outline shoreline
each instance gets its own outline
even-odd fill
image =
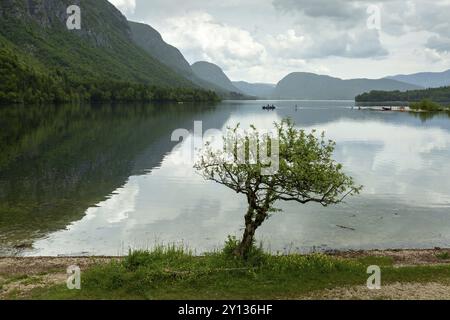
[[[30,257],[8,256],[0,256],[0,277],[4,275],[31,274],[29,275],[38,274],[47,271],[55,271],[60,268],[59,272],[64,272],[68,266],[76,264],[78,266],[87,268],[98,263],[106,263],[123,260],[127,255],[122,256],[42,256]],[[363,250],[350,250],[321,252],[323,255],[345,259],[354,260],[366,257],[386,257],[392,259],[393,266],[415,266],[438,265],[450,265],[450,247],[448,248],[420,249],[385,249]],[[289,255],[296,255],[307,256],[314,253],[302,254],[293,253]],[[438,257],[448,255],[449,257],[445,259]],[[201,259],[204,256],[196,256]]]
[[[450,299],[450,248],[428,249],[351,250],[323,253],[325,261],[335,261],[349,267],[355,264],[364,265],[364,269],[358,269],[358,274],[350,273],[344,269],[324,272],[314,267],[305,274],[294,270],[277,273],[277,281],[273,282],[268,274],[261,271],[260,276],[267,292],[249,291],[255,299],[293,299],[297,300],[344,299],[427,299]],[[36,298],[53,299],[101,299],[115,297],[108,291],[91,291],[78,293],[68,292],[65,286],[68,277],[67,269],[70,265],[79,267],[82,275],[91,270],[107,270],[96,274],[99,280],[107,278],[114,269],[112,262],[123,263],[127,260],[125,256],[92,256],[88,257],[0,257],[0,299],[32,299]],[[205,286],[205,290],[213,295],[202,296],[200,292],[194,293],[183,286],[183,276],[189,277],[190,274],[202,273],[202,267],[194,263],[182,271],[177,271],[180,266],[168,259],[162,270],[150,269],[150,274],[157,272],[159,281],[167,285],[166,289],[151,288],[152,294],[156,289],[158,294],[153,299],[212,299],[235,299],[247,296],[247,287],[243,288],[241,281],[247,281],[246,277],[238,269],[214,269],[208,271],[214,281],[230,272],[229,277],[224,280],[227,284],[233,283],[235,290],[228,291],[220,286],[208,285],[209,281],[196,283],[200,286]],[[382,290],[369,290],[365,287],[366,277],[365,268],[370,265],[377,265],[382,269],[383,283]],[[119,299],[133,299],[137,297],[134,292],[123,292],[117,289]],[[316,277],[329,277],[329,284],[316,283]],[[182,291],[173,293],[177,285],[171,277],[182,277],[178,285]],[[306,283],[302,282],[303,275],[307,276],[311,271],[313,275]],[[278,261],[296,260],[296,253],[286,259],[282,258]],[[207,257],[192,257],[193,261],[201,262]],[[307,259],[319,259],[310,254],[302,254]],[[266,283],[271,283],[272,288],[266,289]],[[139,273],[132,276],[142,277]],[[170,281],[165,283],[169,274]],[[122,283],[126,288],[129,283]],[[299,283],[291,286],[293,281]]]

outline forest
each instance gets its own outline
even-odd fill
[[[450,87],[442,87],[438,88],[431,88],[420,90],[411,90],[403,92],[399,91],[372,91],[364,93],[360,95],[356,96],[355,101],[358,102],[418,102],[427,99],[437,102],[444,103],[450,102]]]
[[[220,100],[215,92],[194,88],[168,87],[142,84],[125,81],[86,80],[72,79],[63,71],[57,69],[48,73],[44,73],[25,63],[11,50],[6,47],[0,47],[0,104],[31,103],[59,103],[81,101],[94,102],[163,101],[185,102],[204,101],[216,101]]]

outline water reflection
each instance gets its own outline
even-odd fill
[[[239,122],[244,128],[253,123],[260,128],[270,129],[273,122],[289,116],[302,128],[324,130],[329,137],[337,141],[336,159],[344,163],[346,170],[365,186],[363,194],[337,207],[325,208],[315,205],[278,204],[285,212],[272,217],[259,233],[259,237],[270,250],[308,250],[312,248],[364,248],[448,246],[450,242],[450,182],[444,178],[450,176],[450,121],[440,115],[424,121],[411,114],[351,110],[352,102],[275,102],[280,107],[275,111],[262,111],[260,101],[247,102],[227,102],[213,108],[201,107],[172,106],[164,109],[149,106],[133,111],[107,109],[99,113],[94,110],[85,113],[80,121],[71,122],[74,110],[59,118],[64,125],[60,130],[53,129],[37,147],[28,146],[17,154],[34,154],[33,161],[23,161],[30,158],[22,156],[16,165],[2,166],[0,180],[2,203],[7,203],[0,215],[3,241],[39,239],[25,254],[123,254],[131,247],[150,247],[156,243],[181,242],[201,252],[219,247],[228,234],[240,235],[245,202],[243,198],[222,186],[201,180],[183,156],[198,137],[192,135],[178,144],[170,143],[171,132],[177,128],[193,129],[193,120],[202,120],[204,130],[211,128],[223,129]],[[26,223],[22,225],[12,220],[14,210]],[[49,219],[37,219],[34,208]],[[38,202],[32,209],[27,203]],[[25,181],[36,187],[31,189]],[[48,120],[45,126],[55,122]]]
[[[20,249],[29,247],[33,240],[54,231],[65,228],[71,222],[81,219],[88,208],[102,201],[116,190],[125,184],[130,175],[145,174],[159,166],[165,154],[171,150],[175,144],[166,139],[173,128],[189,125],[195,118],[197,114],[207,115],[213,111],[215,107],[198,105],[184,107],[176,105],[112,105],[94,106],[67,105],[60,106],[22,107],[16,106],[0,108],[0,120],[2,127],[0,134],[1,155],[0,160],[0,252],[9,253],[14,246]],[[219,121],[222,116],[225,121],[227,114],[215,112],[215,119]]]

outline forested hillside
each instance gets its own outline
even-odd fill
[[[67,0],[1,0],[0,5],[0,68],[1,72],[0,99],[1,103],[85,100],[103,101],[144,100],[171,100],[184,101],[217,99],[215,93],[203,90],[151,56],[133,42],[128,23],[123,15],[106,0],[78,0],[82,15],[82,30],[68,30],[66,26],[67,13],[65,9],[74,2]]]

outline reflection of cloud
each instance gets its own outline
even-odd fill
[[[279,114],[275,112],[261,112],[254,114],[245,113],[239,114],[241,113],[234,114],[230,117],[223,127],[224,129],[230,126],[232,127],[240,123],[240,128],[249,129],[251,125],[255,125],[257,129],[263,129],[270,130],[274,128],[274,122],[279,122],[282,120]],[[260,111],[260,107],[258,105],[258,111]]]
[[[450,145],[450,135],[447,131],[437,128],[420,128],[403,125],[396,125],[380,122],[363,122],[357,123],[346,120],[314,127],[320,131],[325,130],[327,137],[337,141],[337,159],[345,164],[345,169],[357,178],[358,182],[365,185],[364,194],[380,195],[395,194],[406,203],[415,203],[419,205],[441,205],[450,203],[450,197],[448,193],[450,189],[450,183],[445,179],[440,179],[441,175],[450,176],[450,165],[448,161],[448,152]],[[438,155],[444,152],[447,157]]]
[[[124,186],[114,191],[108,199],[99,203],[94,207],[90,207],[86,212],[86,214],[83,220],[103,219],[109,223],[118,223],[128,218],[128,214],[135,210],[135,202],[139,192],[139,186],[134,181],[130,181]]]
[[[386,115],[394,117],[378,121],[363,118],[332,121],[347,113],[346,109],[324,109],[314,113],[299,113],[312,128],[326,131],[326,137],[337,141],[336,160],[344,164],[344,170],[365,186],[362,196],[347,199],[347,203],[327,208],[316,205],[301,205],[281,202],[276,205],[284,212],[276,214],[258,230],[258,239],[268,240],[265,244],[273,250],[281,250],[292,243],[294,248],[325,245],[330,248],[352,248],[442,246],[449,242],[450,230],[448,219],[448,208],[450,204],[450,148],[450,134],[448,130],[435,127],[421,126],[417,120],[410,126],[397,123],[410,119],[408,114]],[[147,175],[133,176],[123,188],[118,189],[111,198],[98,204],[98,208],[89,209],[85,218],[75,223],[66,230],[57,232],[34,244],[36,255],[71,254],[85,251],[98,254],[110,254],[125,253],[129,245],[142,248],[153,245],[155,241],[169,243],[182,241],[201,253],[221,245],[228,234],[240,236],[246,205],[245,198],[220,185],[204,181],[194,170],[191,164],[175,161],[183,148],[189,148],[193,141],[191,135],[167,155],[160,166]],[[233,112],[224,127],[240,122],[245,129],[250,124],[255,124],[257,128],[271,129],[273,121],[279,120],[279,112],[286,109],[279,108],[277,112],[261,112],[259,102],[254,102],[255,108],[249,103]],[[335,225],[354,226],[355,231],[342,230]],[[357,113],[356,118],[364,113]]]
[[[393,126],[392,124],[376,122],[369,122],[357,123],[349,121],[339,121],[316,129],[325,131],[328,135],[339,143],[346,142],[362,142],[372,144],[381,145],[383,149],[376,153],[373,163],[373,168],[375,170],[386,163],[399,164],[398,169],[400,171],[419,170],[424,168],[424,164],[423,154],[435,151],[447,149],[450,144],[450,134],[442,129],[434,128],[416,128],[408,126]]]
[[[207,141],[216,150],[223,150],[223,138],[229,128],[233,128],[239,124],[239,128],[242,133],[250,129],[250,125],[257,124],[257,128],[261,134],[268,133],[275,129],[274,124],[276,122],[280,122],[281,118],[277,113],[271,112],[265,112],[257,115],[240,114],[230,117],[222,127],[216,129],[212,128],[202,132],[202,136],[195,136],[191,134],[183,138],[183,140],[175,146],[170,155],[167,156],[164,161],[174,166],[173,170],[176,170],[178,173],[186,175],[193,169],[191,168],[198,159],[201,149]]]
[[[107,200],[103,206],[102,206],[106,212],[111,212],[110,216],[106,220],[110,223],[117,223],[128,218],[128,214],[133,212],[135,209],[135,204],[136,198],[139,192],[139,186],[135,183],[131,183],[125,187],[118,190],[111,198]]]

